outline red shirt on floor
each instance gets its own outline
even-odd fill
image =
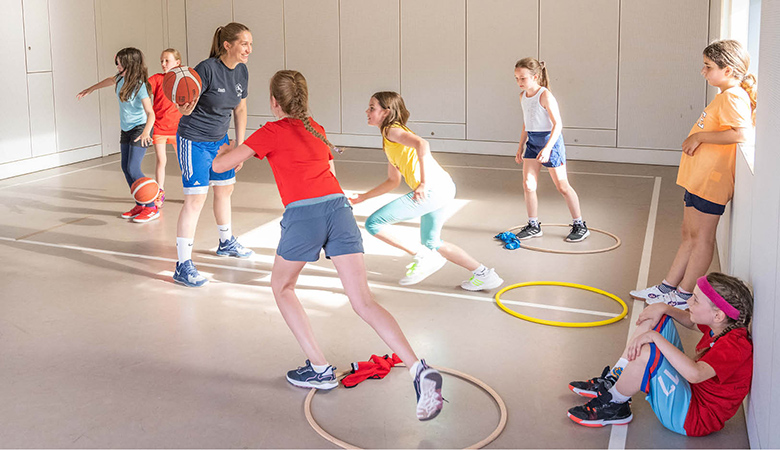
[[[166,136],[170,135],[175,136],[177,132],[179,121],[182,116],[176,107],[163,93],[162,87],[164,75],[162,72],[149,77],[149,82],[152,88],[153,102],[153,108],[155,115],[154,134]]]
[[[739,328],[729,332],[717,340],[710,350],[699,359],[714,368],[716,376],[702,382],[691,384],[691,401],[684,427],[688,436],[703,436],[722,429],[726,421],[735,415],[750,389],[753,369],[753,346],[745,328]],[[697,325],[704,335],[696,347],[697,352],[709,346],[713,338],[707,326]]]
[[[306,130],[301,120],[289,118],[285,118],[280,120],[266,123],[243,143],[254,150],[259,160],[267,157],[272,170],[284,205],[300,200],[319,197],[343,192],[336,178],[330,170],[329,161],[333,159],[332,153],[326,144]],[[310,120],[313,128],[325,137],[325,130],[311,118]]]

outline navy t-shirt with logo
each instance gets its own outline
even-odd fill
[[[179,123],[178,134],[188,140],[199,142],[214,142],[223,138],[228,131],[232,112],[247,95],[248,79],[248,70],[245,64],[239,63],[234,69],[230,69],[218,58],[210,58],[201,62],[194,68],[202,80],[201,95],[195,108],[189,116],[183,116]]]

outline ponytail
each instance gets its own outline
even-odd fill
[[[209,58],[214,58],[223,56],[226,52],[224,45],[225,42],[231,43],[236,41],[241,33],[245,31],[250,31],[248,27],[240,23],[232,22],[224,26],[217,27],[213,37]]]
[[[757,80],[754,74],[750,74],[745,75],[740,84],[740,85],[747,93],[750,99],[753,126],[755,126],[755,113],[757,102]]]

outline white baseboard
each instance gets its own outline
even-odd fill
[[[102,156],[102,145],[98,145],[90,146],[42,156],[0,164],[0,180],[39,171],[63,166],[91,159],[97,158]]]
[[[675,166],[679,165],[681,151],[650,149],[641,149],[606,147],[597,147],[566,145],[567,158],[573,160],[612,162]],[[517,143],[440,139],[428,139],[431,144],[431,150],[435,152],[463,153],[505,156],[515,156],[517,149]],[[382,138],[377,135],[359,135],[330,133],[327,138],[336,146],[372,148],[381,148]]]

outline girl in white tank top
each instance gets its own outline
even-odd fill
[[[580,242],[590,235],[581,213],[578,195],[568,182],[565,161],[565,148],[561,132],[562,124],[557,102],[548,88],[548,77],[545,65],[533,58],[524,58],[515,64],[515,77],[518,85],[523,91],[520,96],[524,119],[523,129],[515,162],[523,165],[525,201],[528,215],[528,224],[516,234],[520,240],[543,236],[538,216],[538,201],[536,190],[538,177],[542,166],[547,167],[555,186],[565,199],[572,218],[571,231],[566,238],[566,242]]]

